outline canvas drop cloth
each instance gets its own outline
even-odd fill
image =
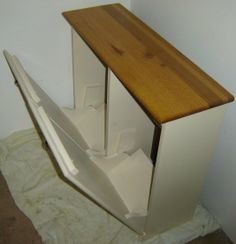
[[[45,243],[66,244],[106,244],[110,243],[123,244],[135,244],[139,243],[150,244],[174,244],[185,243],[199,236],[214,231],[220,227],[215,220],[205,209],[200,206],[197,207],[193,220],[183,225],[177,227],[162,234],[145,241],[141,241],[136,234],[102,209],[97,206],[59,178],[46,152],[42,149],[40,140],[34,129],[14,133],[0,142],[0,168],[7,182],[14,199],[19,208],[30,218]]]

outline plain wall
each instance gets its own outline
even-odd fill
[[[230,0],[202,0],[198,1],[188,0],[131,0],[131,7],[132,11],[160,34],[207,73],[215,79],[235,96],[236,94],[236,30],[235,26],[236,20],[236,1]],[[236,213],[235,209],[236,203],[236,127],[236,102],[229,105],[221,133],[210,168],[201,199],[203,204],[208,208],[211,213],[217,217],[224,230],[236,244],[236,234],[235,230],[236,222]]]
[[[3,49],[7,49],[11,53],[17,55],[28,72],[52,98],[58,105],[63,106],[72,105],[73,100],[72,83],[71,33],[69,25],[60,13],[64,11],[96,5],[112,3],[117,1],[109,0],[37,0],[0,0],[0,95],[0,139],[15,131],[27,128],[32,127],[32,124],[21,97],[18,90],[14,85],[13,78],[7,65],[2,53]],[[130,0],[120,0],[119,2],[129,8],[130,6]]]

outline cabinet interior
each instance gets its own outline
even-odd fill
[[[72,29],[73,65],[74,87],[74,106],[71,108],[63,108],[62,110],[81,135],[87,146],[86,152],[89,158],[98,171],[102,173],[112,186],[127,210],[126,217],[129,218],[133,216],[146,216],[153,168],[150,158],[154,129],[154,125],[111,70],[106,67],[77,34]]]

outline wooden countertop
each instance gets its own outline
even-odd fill
[[[120,4],[111,4],[102,6],[64,12],[64,16],[70,24],[106,66],[110,68],[137,101],[156,122],[160,124],[201,111],[233,101],[234,97],[215,81],[195,65],[160,36]]]

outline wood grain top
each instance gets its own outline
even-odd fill
[[[105,65],[111,69],[136,100],[153,119],[155,121],[160,124],[220,105],[233,101],[234,97],[227,91],[166,41],[160,36],[120,4],[111,4],[102,6],[64,12],[64,16],[70,24]]]

